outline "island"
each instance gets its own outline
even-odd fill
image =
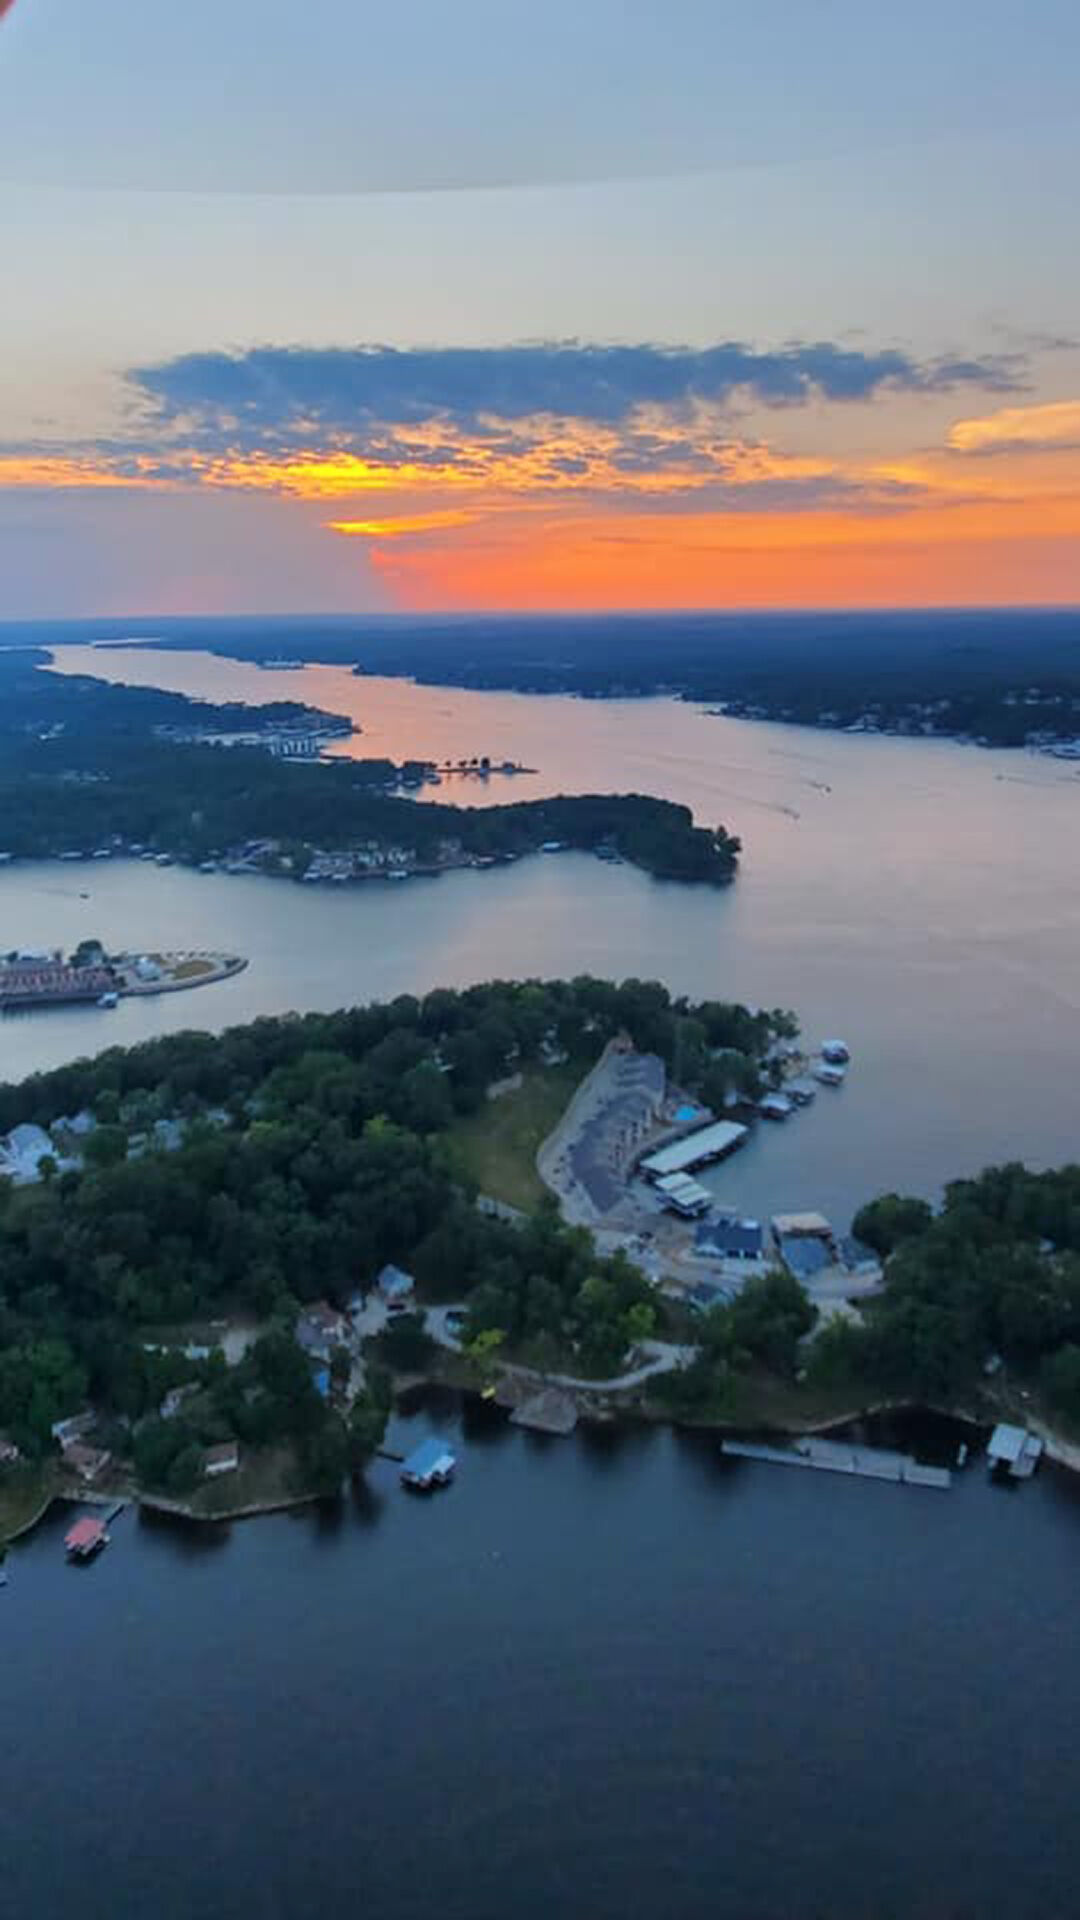
[[[204,1518],[266,1509],[335,1490],[377,1450],[399,1385],[429,1379],[497,1400],[518,1420],[563,1432],[580,1419],[655,1419],[736,1431],[807,1432],[877,1407],[940,1406],[979,1422],[1020,1420],[1071,1466],[1080,1461],[1080,1168],[1037,1173],[1012,1165],[949,1186],[940,1212],[918,1199],[888,1194],[861,1210],[848,1246],[813,1214],[774,1217],[768,1242],[747,1246],[721,1208],[671,1240],[659,1231],[676,1191],[639,1199],[636,1219],[572,1220],[545,1188],[545,1144],[567,1145],[566,1115],[589,1152],[575,1164],[601,1214],[611,1213],[600,1173],[621,1190],[649,1175],[657,1138],[694,1142],[710,1108],[737,1130],[770,1123],[761,1104],[791,1080],[799,1045],[791,1013],[673,998],[659,982],[502,982],[320,1015],[264,1020],[214,1036],[188,1031],[0,1087],[0,1532],[12,1533],[53,1496],[145,1499]],[[603,1069],[607,1120],[593,1127],[596,1070]]]

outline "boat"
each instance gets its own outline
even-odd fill
[[[67,1557],[70,1561],[85,1562],[91,1559],[109,1543],[109,1537],[104,1520],[87,1516],[76,1521],[65,1536],[64,1544]]]
[[[813,1068],[814,1077],[819,1083],[829,1086],[836,1087],[842,1085],[846,1078],[846,1069],[842,1066],[824,1060]]]
[[[405,1460],[401,1468],[401,1480],[403,1485],[411,1489],[425,1491],[448,1484],[452,1478],[456,1467],[456,1458],[448,1443],[438,1437],[432,1437],[420,1443]]]
[[[830,1039],[822,1042],[820,1048],[821,1057],[827,1063],[833,1065],[845,1065],[851,1060],[850,1049],[844,1041],[837,1039]]]
[[[108,1010],[114,1009],[118,1006],[119,1000],[119,994],[115,991],[110,990],[101,994],[98,999],[97,1004],[100,1008]]]

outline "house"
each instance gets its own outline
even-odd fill
[[[70,1468],[83,1480],[90,1483],[96,1482],[110,1465],[112,1457],[110,1452],[85,1445],[77,1440],[64,1448],[64,1463]]]
[[[728,1303],[732,1297],[731,1290],[713,1282],[702,1281],[687,1295],[688,1303],[694,1311],[705,1313],[719,1305]]]
[[[876,1252],[852,1235],[840,1236],[838,1246],[840,1261],[847,1272],[864,1280],[880,1280],[882,1276],[881,1262]]]
[[[306,1307],[298,1318],[295,1329],[295,1337],[298,1345],[307,1353],[328,1360],[332,1347],[345,1344],[349,1336],[349,1325],[344,1315],[323,1300]]]
[[[170,1420],[177,1417],[186,1401],[200,1391],[199,1383],[192,1382],[169,1389],[159,1406],[159,1415],[162,1420]]]
[[[726,1259],[760,1260],[763,1252],[764,1238],[760,1223],[752,1219],[730,1218],[718,1218],[705,1221],[698,1228],[695,1237],[695,1251],[699,1256]]]
[[[40,1126],[24,1123],[15,1127],[0,1145],[0,1175],[6,1175],[17,1185],[31,1184],[41,1179],[41,1162],[47,1159],[60,1160],[55,1147],[48,1134]]]
[[[16,1464],[21,1457],[18,1447],[4,1434],[0,1432],[0,1467]]]
[[[230,1441],[205,1450],[202,1457],[202,1470],[205,1478],[211,1478],[235,1471],[239,1468],[239,1449],[237,1441]]]
[[[96,1416],[92,1410],[86,1410],[53,1423],[50,1429],[51,1437],[59,1442],[62,1449],[66,1450],[70,1444],[84,1437],[94,1427]]]
[[[396,1266],[388,1263],[380,1272],[376,1280],[376,1287],[381,1297],[390,1308],[401,1308],[410,1304],[414,1296],[415,1282],[411,1276]]]

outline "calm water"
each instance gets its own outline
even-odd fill
[[[1015,1494],[989,1487],[978,1464],[946,1495],[718,1461],[714,1445],[662,1433],[538,1443],[501,1426],[465,1434],[455,1487],[426,1503],[400,1493],[390,1466],[376,1465],[368,1492],[332,1515],[273,1519],[207,1534],[122,1518],[106,1555],[87,1571],[63,1565],[61,1513],[13,1555],[11,1585],[0,1597],[0,1705],[6,1752],[0,1822],[5,1914],[117,1920],[378,1915],[380,1920],[487,1920],[644,1914],[762,1920],[900,1919],[1067,1920],[1080,1871],[1074,1776],[1080,1669],[1074,1606],[1080,1575],[1080,1490],[1047,1474]]]
[[[1012,1156],[1047,1165],[1075,1154],[1080,1074],[1080,870],[1075,857],[1080,778],[1056,762],[937,743],[876,740],[725,721],[671,701],[601,703],[414,687],[323,668],[273,673],[203,654],[103,651],[72,646],[59,655],[66,667],[222,698],[299,698],[354,714],[366,730],[353,749],[393,755],[513,757],[539,769],[535,779],[451,783],[443,792],[477,801],[559,790],[638,790],[671,796],[742,833],[747,849],[739,882],[725,893],[663,885],[575,854],[534,859],[507,869],[346,893],[128,864],[24,867],[0,874],[0,945],[65,942],[95,933],[113,945],[220,945],[244,950],[253,964],[235,983],[169,999],[5,1020],[0,1026],[0,1071],[13,1078],[96,1047],[194,1023],[219,1026],[291,1007],[320,1008],[498,975],[595,973],[660,976],[676,991],[796,1007],[809,1041],[837,1031],[852,1043],[856,1067],[842,1092],[822,1090],[811,1113],[761,1135],[712,1179],[720,1193],[758,1211],[815,1204],[845,1219],[867,1194],[892,1186],[934,1194],[945,1179]]]
[[[539,1443],[497,1423],[468,1426],[447,1406],[437,1424],[460,1438],[462,1471],[444,1498],[408,1500],[385,1464],[341,1511],[189,1533],[125,1516],[104,1559],[85,1572],[63,1566],[59,1514],[17,1550],[0,1607],[0,1718],[7,1762],[0,1802],[0,1885],[4,1913],[104,1917],[376,1915],[387,1920],[649,1914],[740,1920],[1072,1920],[1080,1867],[1073,1774],[1079,1690],[1080,1483],[1048,1471],[1016,1494],[990,1488],[977,1464],[945,1495],[718,1462],[715,1445],[660,1432]],[[367,752],[508,755],[541,769],[510,792],[637,787],[682,799],[746,835],[744,875],[726,894],[670,887],[572,855],[368,893],[334,893],[136,865],[35,866],[0,874],[0,946],[101,937],[114,944],[236,945],[253,961],[241,979],[198,994],[0,1023],[3,1073],[16,1076],[113,1040],[508,973],[657,973],[679,990],[795,1004],[811,1037],[839,1030],[856,1050],[851,1084],[795,1122],[765,1133],[715,1178],[750,1207],[821,1204],[839,1215],[885,1184],[935,1190],[942,1177],[1011,1154],[1046,1163],[1074,1153],[1080,1062],[1075,776],[1045,763],[942,746],[847,739],[726,723],[665,702],[605,706],[415,689],[322,671],[273,675],[211,659],[94,654],[94,667],[222,697],[356,699]]]

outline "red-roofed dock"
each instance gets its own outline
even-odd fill
[[[65,1536],[65,1549],[69,1559],[85,1561],[91,1558],[108,1543],[109,1538],[105,1521],[87,1516],[76,1521]]]

